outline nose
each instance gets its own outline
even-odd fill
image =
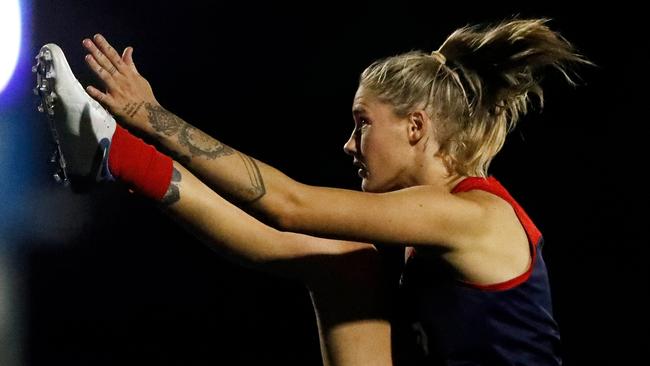
[[[344,145],[343,149],[344,149],[345,153],[349,155],[354,156],[357,151],[357,150],[356,134],[354,130],[350,137]]]

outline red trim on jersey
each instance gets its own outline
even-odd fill
[[[473,288],[488,291],[501,291],[511,289],[527,281],[531,276],[537,256],[537,247],[542,236],[541,233],[523,209],[499,182],[493,176],[487,178],[475,177],[468,177],[457,184],[452,191],[452,193],[466,192],[472,190],[479,189],[493,194],[505,200],[512,206],[528,237],[532,260],[529,267],[526,272],[512,279],[500,283],[485,285],[481,285],[463,281],[462,284],[466,285]]]

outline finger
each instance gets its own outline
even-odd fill
[[[98,64],[111,75],[115,74],[117,71],[117,69],[107,57],[97,46],[94,42],[88,39],[84,39],[82,43],[83,43],[84,47],[88,50]]]
[[[99,64],[96,58],[93,55],[89,54],[85,56],[85,60],[90,68],[94,71],[97,76],[105,83],[107,87],[111,88],[115,88],[115,82],[112,76],[103,66]]]
[[[124,51],[122,57],[122,59],[126,65],[132,69],[135,73],[139,75],[139,73],[133,60],[133,47],[127,47]]]
[[[115,68],[120,69],[124,67],[123,61],[118,53],[110,44],[101,34],[96,34],[93,38],[95,45],[99,48],[112,64]]]
[[[114,100],[111,96],[107,94],[102,92],[96,88],[92,86],[88,86],[86,89],[87,93],[94,99],[103,105],[107,106],[108,107],[112,107],[114,104]]]

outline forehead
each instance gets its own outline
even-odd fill
[[[371,109],[375,109],[379,101],[371,94],[369,90],[365,89],[363,86],[359,86],[357,90],[353,101],[352,110],[353,114],[366,113]]]
[[[355,95],[352,107],[353,115],[357,115],[362,114],[377,118],[381,116],[388,117],[394,117],[394,112],[392,107],[390,104],[380,101],[371,91],[360,86]]]

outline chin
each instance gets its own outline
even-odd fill
[[[384,181],[382,182],[373,181],[367,178],[363,178],[361,185],[361,189],[363,192],[376,193],[384,193],[394,191],[401,189],[405,187],[400,185],[395,182]]]
[[[369,180],[364,178],[362,181],[361,186],[361,190],[364,192],[374,193],[378,193],[385,192],[385,190],[382,190],[381,187],[372,184]]]
[[[369,183],[367,179],[363,178],[361,184],[361,190],[364,192],[371,192]]]

